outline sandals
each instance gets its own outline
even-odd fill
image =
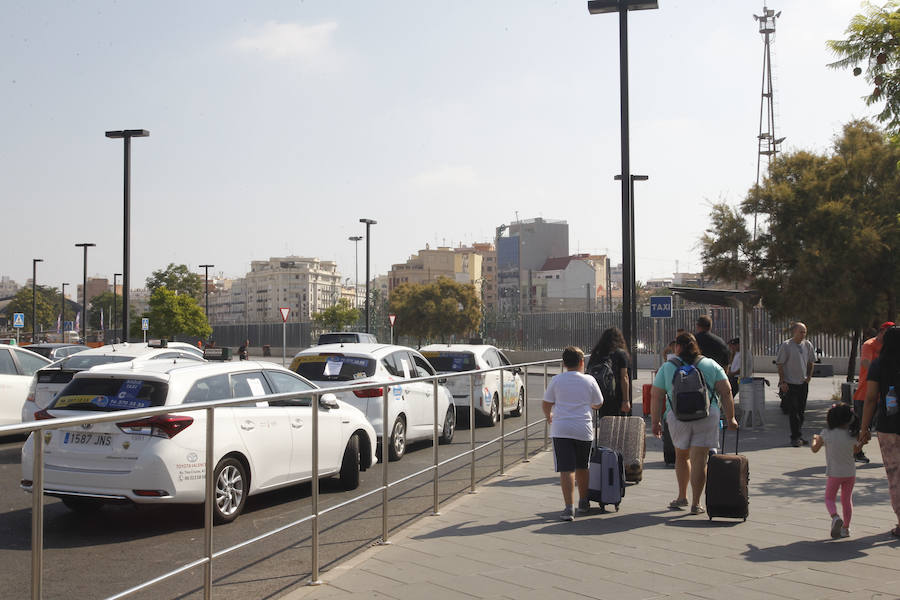
[[[668,508],[674,510],[682,510],[688,506],[688,501],[686,497],[682,499],[675,499],[669,503]]]
[[[697,505],[693,506],[692,506],[690,510],[690,514],[694,515],[698,515],[703,514],[707,511],[701,506]]]

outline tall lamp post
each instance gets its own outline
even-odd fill
[[[123,275],[120,273],[114,273],[114,281],[113,286],[114,302],[112,318],[112,328],[114,332],[117,328],[116,322],[118,313],[117,302],[117,278]]]
[[[123,231],[123,300],[122,315],[123,341],[128,341],[129,319],[130,256],[130,174],[131,152],[131,137],[149,137],[149,131],[140,129],[132,130],[105,131],[105,136],[112,139],[124,139],[124,208]]]
[[[621,140],[622,206],[623,288],[623,333],[627,348],[633,349],[635,344],[632,320],[634,301],[634,285],[635,273],[634,269],[633,238],[634,225],[632,219],[633,212],[631,192],[628,77],[628,56],[627,19],[628,11],[635,10],[658,9],[658,0],[588,0],[588,8],[590,15],[617,12],[619,16],[619,47]]]
[[[365,329],[366,333],[370,333],[370,238],[371,240],[370,229],[371,225],[377,224],[377,221],[365,218],[361,218],[358,222],[366,224],[366,233],[365,237],[366,243],[366,286],[365,309],[365,317],[366,325]]]
[[[43,262],[43,259],[33,258],[33,268],[32,287],[33,291],[32,306],[32,343],[37,343],[36,332],[37,332],[36,309],[36,264],[39,262]]]
[[[630,286],[630,294],[633,300],[632,304],[631,319],[631,329],[634,333],[631,346],[629,348],[632,361],[631,378],[633,380],[637,379],[636,339],[637,335],[637,311],[636,276],[634,276],[623,282],[623,285]],[[630,177],[629,192],[631,200],[629,208],[630,248],[630,254],[632,262],[632,272],[636,274],[636,261],[635,240],[634,225],[635,221],[634,212],[634,181],[647,181],[650,177],[646,175],[636,175],[632,174]],[[614,180],[622,180],[622,175],[615,175]]]
[[[61,283],[61,291],[62,289],[61,298],[61,304],[60,325],[63,337],[63,340],[65,340],[65,287],[70,284],[67,282],[63,282],[65,283]]]
[[[358,242],[362,240],[364,236],[350,236],[348,239],[349,241],[353,241],[355,245],[355,285],[354,292],[355,304],[354,308],[357,309],[359,308],[358,295]]]
[[[86,341],[87,308],[88,299],[87,298],[87,251],[89,247],[94,247],[97,245],[93,243],[78,243],[74,246],[83,248],[83,286],[82,293],[82,333],[81,338]]]
[[[212,264],[201,264],[200,267],[205,269],[205,308],[208,325],[210,321],[209,314],[209,304],[208,273],[208,269],[216,266]]]

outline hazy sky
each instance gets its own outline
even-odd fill
[[[39,284],[82,281],[82,251],[73,244],[91,241],[88,275],[109,277],[122,268],[122,141],[105,139],[105,130],[143,128],[152,134],[132,144],[132,287],[141,287],[149,273],[170,263],[215,264],[214,273],[240,278],[252,261],[291,254],[336,260],[345,278],[354,276],[354,244],[346,238],[364,233],[359,217],[372,218],[372,272],[379,275],[423,246],[491,241],[496,225],[538,216],[570,222],[570,250],[621,255],[619,128],[618,16],[588,14],[585,0],[488,0],[363,2],[356,0],[87,2],[5,0],[0,25],[0,200],[5,223],[0,271],[24,285],[37,256]],[[698,245],[712,201],[739,202],[755,180],[763,46],[753,14],[762,11],[762,0],[660,0],[660,10],[632,12],[629,17],[632,172],[651,176],[636,189],[638,279],[671,274],[678,260],[681,271],[700,269]],[[840,37],[861,4],[855,0],[770,0],[770,8],[783,11],[773,47],[778,135],[787,137],[784,148],[824,151],[845,121],[873,113],[863,103],[864,81],[825,67],[832,59],[824,41]],[[364,271],[364,243],[359,244],[360,279]]]

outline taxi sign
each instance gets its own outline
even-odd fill
[[[24,313],[14,313],[13,324],[13,328],[24,328]]]
[[[650,317],[655,318],[672,318],[672,296],[650,296]]]
[[[207,347],[204,351],[204,358],[209,361],[232,361],[232,349],[229,347]]]
[[[290,308],[288,307],[280,307],[279,310],[281,314],[284,323],[287,321],[290,310]]]

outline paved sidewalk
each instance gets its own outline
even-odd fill
[[[850,539],[831,540],[829,534],[830,521],[824,506],[824,454],[787,446],[786,419],[770,399],[765,430],[746,430],[741,438],[741,452],[750,459],[751,493],[750,516],[746,522],[697,516],[665,509],[675,494],[674,470],[663,467],[660,442],[649,437],[643,482],[628,487],[620,512],[601,513],[595,507],[591,514],[568,523],[557,520],[563,502],[549,452],[540,452],[534,459],[481,486],[477,494],[466,495],[442,507],[442,515],[426,517],[393,535],[390,546],[375,546],[320,576],[325,584],[297,589],[285,596],[291,600],[376,598],[411,599],[585,599],[699,598],[736,600],[777,598],[844,599],[900,598],[900,542],[886,533],[894,521],[877,441],[865,447],[873,463],[858,469]],[[811,401],[805,432],[810,436],[821,427],[830,400]],[[826,398],[832,380],[818,382],[818,398]],[[726,443],[732,451],[735,438],[731,434]]]

